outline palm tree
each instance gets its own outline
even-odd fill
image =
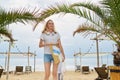
[[[24,9],[15,10],[5,11],[4,9],[0,8],[0,35],[3,35],[9,38],[11,42],[12,40],[12,43],[14,39],[13,39],[12,35],[6,26],[12,23],[16,23],[19,22],[25,24],[31,21],[31,22],[35,22],[37,20],[36,16],[38,12],[37,10],[31,11],[28,9],[22,8]]]
[[[79,26],[74,33],[74,34],[78,33],[82,33],[87,34],[92,32],[96,32],[107,36],[109,38],[114,41],[120,46],[120,0],[103,0],[98,3],[100,4],[95,4],[90,2],[84,3],[65,4],[57,4],[53,6],[48,7],[47,9],[43,10],[39,18],[39,22],[44,20],[46,18],[52,15],[60,13],[63,14],[63,15],[68,13],[77,15],[78,16],[85,18],[87,21]]]

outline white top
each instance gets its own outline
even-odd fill
[[[52,44],[50,43],[55,44],[56,44],[60,38],[60,37],[59,33],[51,32],[53,33],[47,32],[46,33],[42,33],[40,37],[40,39],[42,39],[43,40],[45,44]],[[45,46],[44,49],[44,54],[52,54],[50,50],[49,46]]]

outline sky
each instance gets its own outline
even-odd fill
[[[44,20],[47,21],[48,19],[52,19],[54,22],[56,27],[55,28],[57,32],[61,35],[61,40],[64,50],[66,56],[69,57],[73,57],[73,54],[80,51],[84,53],[87,52],[96,52],[96,44],[94,40],[89,40],[92,38],[90,37],[84,38],[84,36],[79,34],[78,34],[73,37],[73,32],[77,29],[79,25],[85,22],[85,19],[79,17],[75,15],[67,14],[64,16],[54,15],[49,17],[46,19]],[[39,24],[34,32],[32,31],[33,27],[33,25],[29,24],[23,25],[25,24],[18,23],[16,24],[14,23],[9,25],[9,28],[12,32],[14,39],[18,40],[14,43],[14,47],[12,47],[11,52],[27,52],[28,50],[28,46],[30,47],[30,51],[33,52],[37,52],[35,53],[39,56],[37,57],[42,57],[43,55],[43,48],[38,48],[40,36],[42,31],[44,27],[44,23],[39,23]],[[54,5],[57,3],[69,3],[69,4],[77,2],[88,2],[90,1],[96,4],[98,4],[98,1],[100,0],[0,0],[0,3],[1,7],[7,10],[25,8],[33,9],[36,8],[42,10],[48,7],[49,6]],[[111,41],[105,40],[103,41],[99,41],[99,51],[102,52],[112,52],[114,49],[114,45],[115,43]],[[1,41],[0,44],[0,52],[4,52],[8,51],[8,43],[3,41]],[[91,36],[94,37],[94,35]]]

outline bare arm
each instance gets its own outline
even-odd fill
[[[45,46],[44,42],[41,38],[40,40],[39,45],[40,48]]]
[[[58,41],[58,45],[62,54],[63,58],[63,62],[65,60],[65,56],[63,48],[61,42],[60,38]]]

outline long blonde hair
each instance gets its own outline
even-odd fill
[[[47,29],[49,21],[52,21],[53,23],[53,20],[49,19],[46,23],[42,32],[42,33],[46,33],[45,32]],[[54,33],[56,33],[55,28],[53,30]]]

